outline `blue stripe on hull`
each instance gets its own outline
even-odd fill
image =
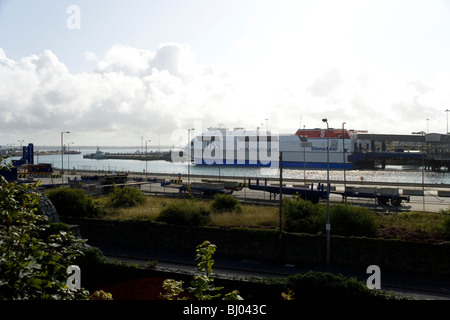
[[[278,161],[272,162],[268,164],[263,164],[259,162],[241,161],[234,160],[232,161],[228,160],[226,161],[224,160],[220,162],[216,160],[214,161],[206,161],[203,159],[196,159],[193,163],[197,165],[208,166],[225,166],[258,167],[274,167],[278,169],[279,165]],[[283,168],[308,169],[327,169],[327,162],[307,162],[305,163],[301,162],[283,161]],[[330,163],[329,166],[330,169],[348,169],[355,169],[352,163],[345,163],[345,167],[343,163]]]
[[[283,162],[283,168],[289,168],[304,169],[302,168],[311,169],[327,169],[327,163],[309,162],[304,163],[302,162]],[[329,165],[330,169],[345,169],[352,169],[354,168],[352,164],[350,163],[345,163],[345,167],[343,163],[330,163]]]

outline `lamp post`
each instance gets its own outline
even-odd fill
[[[300,136],[301,146],[303,147],[304,163],[303,161],[304,173],[304,185],[306,185],[306,149],[308,140],[307,139],[305,136]]]
[[[148,169],[147,166],[148,159],[147,152],[147,142],[151,142],[151,140],[146,140],[145,143],[146,143],[145,156],[146,167],[145,171],[146,172],[145,174],[147,178]]]
[[[191,156],[192,148],[190,138],[190,131],[192,131],[195,129],[193,128],[189,129],[188,130],[188,149],[189,147],[188,156],[188,184],[190,187],[190,168]]]
[[[70,173],[70,144],[74,144],[74,142],[69,142],[68,144],[67,142],[68,157],[68,169]]]
[[[61,172],[62,182],[64,182],[63,176],[64,172],[63,159],[64,152],[63,141],[63,134],[65,133],[69,134],[71,132],[67,131],[65,132],[61,132]]]
[[[346,187],[346,159],[345,152],[346,154],[345,143],[345,131],[344,126],[346,123],[347,122],[343,122],[342,125],[342,131],[343,153],[343,164],[344,182],[344,193],[345,195]]]
[[[321,120],[327,124],[327,177],[327,220],[326,224],[327,242],[327,246],[326,261],[328,266],[330,263],[330,231],[331,227],[330,220],[330,201],[329,197],[330,193],[329,191],[330,187],[329,182],[329,131],[329,126],[328,122],[326,118],[325,118]]]
[[[448,127],[448,113],[450,110],[449,109],[445,109],[447,110],[443,111],[447,113],[447,127],[446,134],[450,133],[449,132]]]
[[[425,139],[425,133],[424,131],[421,131],[417,132],[412,132],[412,134],[419,134],[422,136],[421,147],[421,151],[422,173],[422,188],[423,208],[423,212],[425,212],[425,203],[424,184],[424,166],[425,168],[424,161],[424,156],[423,143]]]

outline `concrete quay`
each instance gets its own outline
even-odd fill
[[[346,181],[345,187],[366,188],[376,188],[397,189],[399,194],[409,196],[409,202],[403,202],[401,207],[384,207],[376,203],[376,199],[370,198],[347,197],[347,203],[366,206],[387,212],[410,211],[438,212],[450,209],[450,185],[438,184],[390,183],[385,183],[366,181]],[[143,179],[138,183],[141,190],[148,194],[159,195],[174,195],[179,194],[179,184],[173,184],[165,186],[161,186],[161,181],[166,180],[179,180],[178,174],[152,173],[140,173],[128,172],[128,180],[130,181]],[[111,174],[107,172],[87,171],[78,171],[69,171],[56,178],[33,178],[35,181],[40,180],[42,185],[67,185],[69,180],[75,179],[80,180],[82,176],[101,176]],[[242,201],[264,204],[270,204],[277,205],[280,201],[267,192],[244,188],[240,191],[234,191],[233,194]],[[217,179],[229,181],[235,181],[243,183],[248,183],[248,178],[229,176],[222,176],[222,177],[202,175],[191,175],[190,176],[184,175],[180,178],[182,183],[193,182],[201,182],[202,179]],[[334,180],[330,182],[330,201],[333,203],[343,203],[343,198],[342,194],[344,191],[344,181],[340,180]],[[283,185],[290,186],[312,185],[315,189],[319,183],[326,184],[326,181],[316,181],[300,179],[283,179]],[[267,178],[267,184],[274,185],[279,185],[279,180],[276,178]],[[266,178],[260,177],[259,181],[260,185],[265,183]],[[251,178],[251,183],[256,183],[256,178]],[[156,179],[157,182],[148,181],[147,179]],[[284,195],[283,197],[293,197]]]

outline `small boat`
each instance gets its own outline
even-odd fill
[[[101,151],[100,150],[98,146],[97,145],[97,149],[95,153],[89,154],[88,155],[84,155],[83,158],[96,159],[105,159],[107,158],[105,153]]]

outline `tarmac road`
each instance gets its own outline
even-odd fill
[[[348,197],[347,200],[348,203],[359,204],[380,210],[394,212],[399,211],[414,211],[437,212],[450,209],[450,197],[446,197],[438,196],[438,192],[441,188],[437,186],[435,187],[429,187],[424,190],[424,196],[417,196],[411,195],[409,202],[403,202],[401,207],[382,206],[376,203],[375,199],[366,198]],[[267,192],[245,188],[240,191],[234,191],[233,195],[244,201],[272,202],[274,205],[278,204],[278,194],[275,198]],[[141,188],[144,192],[156,194],[169,193],[179,193],[179,189],[174,185],[163,187],[158,183],[143,184]],[[339,194],[332,192],[330,194],[330,201],[334,203],[342,203],[343,197]],[[343,192],[344,190],[343,185],[336,185],[336,192]],[[191,178],[191,182],[196,180],[195,178]],[[377,187],[383,187],[381,184]],[[293,197],[291,196],[283,196],[286,197]],[[393,186],[386,186],[391,188]]]
[[[388,183],[384,184],[365,181],[363,182],[354,182],[348,181],[345,185],[359,187],[364,186],[392,188],[398,188],[401,195],[407,190],[412,190],[425,193],[423,196],[410,195],[410,201],[402,203],[401,207],[384,207],[376,203],[375,199],[365,198],[347,198],[347,202],[371,207],[380,210],[395,212],[399,210],[404,211],[416,211],[437,212],[450,209],[450,185],[435,185],[403,184]],[[145,182],[147,177],[155,177],[161,179],[177,179],[177,175],[155,174],[146,174],[130,173],[129,177],[141,177],[144,181],[140,189],[147,193],[158,194],[168,193],[170,194],[179,193],[178,185],[173,184],[168,186],[162,187],[160,183],[153,183]],[[248,201],[270,202],[273,198],[270,193],[246,188],[240,191],[234,191],[233,194],[241,200]],[[61,182],[67,183],[68,178],[81,180],[81,175],[103,175],[107,173],[89,172],[83,172],[79,171],[74,174],[65,174],[63,178],[54,178],[56,179],[44,178],[40,179],[42,184],[61,184]],[[335,192],[344,192],[344,186],[342,181],[330,181],[331,186],[335,188]],[[342,203],[343,199],[341,195],[333,192],[330,193],[330,202]],[[303,184],[303,179],[300,180],[288,180],[284,182],[286,185]],[[244,178],[234,177],[223,177],[222,180],[233,180],[241,182],[247,182]],[[205,176],[194,176],[192,175],[189,180],[198,182],[205,178],[212,178]],[[183,183],[187,183],[187,177],[183,176]],[[268,183],[277,184],[277,180],[272,180]],[[448,196],[442,196],[442,192],[448,192]],[[277,204],[277,199],[272,203]],[[253,178],[252,183],[257,182]],[[306,181],[306,183],[311,183],[311,181]],[[324,183],[322,180],[318,182]]]
[[[327,272],[335,274],[341,274],[347,277],[354,277],[365,284],[370,275],[364,270],[353,268],[321,265],[310,269],[293,265],[280,265],[257,260],[235,259],[226,258],[215,255],[213,269],[215,276],[224,276],[240,278],[261,277],[283,277],[295,274],[302,274],[310,270],[314,271]],[[381,290],[389,291],[418,300],[450,300],[450,278],[412,274],[388,271],[381,270]],[[166,250],[153,250],[122,246],[114,246],[98,243],[90,243],[90,245],[97,247],[109,258],[118,260],[144,264],[151,260],[158,260],[157,267],[159,268],[173,270],[179,272],[192,272],[196,270],[195,253],[178,252]]]

